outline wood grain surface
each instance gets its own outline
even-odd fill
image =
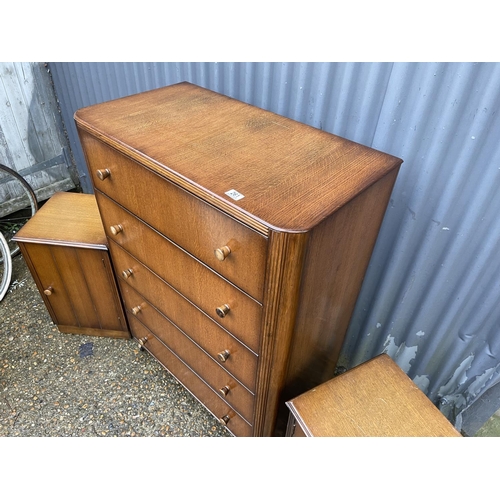
[[[222,208],[261,231],[268,227],[295,232],[305,231],[313,227],[383,175],[401,164],[401,160],[364,146],[185,82],[78,110],[74,116],[79,127],[154,170],[214,205]],[[225,193],[234,189],[245,197],[236,202]]]
[[[127,280],[137,291],[144,293],[151,282],[149,276],[152,270],[158,276],[214,320],[222,327],[243,341],[254,332],[258,332],[260,327],[262,312],[262,306],[254,300],[171,244],[162,239],[158,235],[158,240],[143,239],[145,245],[141,245],[141,239],[137,240],[135,246],[125,251],[111,239],[109,242],[111,255],[115,268],[116,275],[122,275],[123,270],[132,269],[134,273]],[[216,308],[227,303],[230,307],[230,311],[223,319],[217,315]],[[149,264],[144,267],[143,262]]]
[[[258,357],[201,311],[185,299],[173,289],[151,274],[150,278],[152,284],[143,291],[155,302],[156,307],[145,297],[141,295],[130,286],[122,279],[118,280],[123,301],[127,311],[131,312],[134,307],[140,306],[140,310],[135,315],[145,326],[154,331],[154,326],[160,324],[154,321],[155,315],[152,310],[156,310],[175,324],[216,362],[240,381],[251,391],[255,392],[255,379]],[[217,354],[226,350],[231,354],[222,364]]]
[[[150,330],[154,332],[156,337],[177,356],[185,363],[217,393],[223,387],[227,385],[230,389],[224,400],[249,423],[253,421],[254,398],[252,393],[250,392],[193,342],[179,329],[153,308],[148,308],[148,318],[142,315],[133,316],[127,311],[129,322],[131,317],[139,321]]]
[[[198,376],[178,357],[148,329],[134,317],[130,317],[130,326],[133,336],[138,339],[143,338],[148,339],[144,347],[148,351],[195,397],[210,411],[218,418],[228,415],[229,419],[227,426],[228,430],[236,436],[247,437],[252,436],[253,432],[253,428],[232,409],[223,398],[219,397],[217,393],[212,390],[209,385]]]
[[[287,404],[296,422],[307,436],[316,437],[460,437],[460,434],[437,408],[388,355],[382,354],[311,390],[291,400]]]
[[[265,261],[267,248],[267,239],[257,232],[240,223],[196,197],[166,180],[88,135],[84,138],[89,167],[96,190],[96,198],[102,192],[144,221],[246,291],[258,300],[262,300]],[[227,244],[231,249],[230,255],[222,262],[216,259],[215,250]],[[111,172],[103,181],[94,173],[104,166]]]
[[[333,377],[336,364],[358,295],[386,209],[385,203],[380,201],[389,199],[397,174],[397,169],[387,174],[374,184],[313,229],[309,234],[307,252],[304,262],[298,311],[283,398],[290,399]]]
[[[108,331],[114,337],[130,338],[124,314],[113,274],[108,252],[104,250],[43,244],[20,242],[22,253],[29,266],[38,288],[55,324],[66,326],[65,333],[71,326],[76,328],[70,333],[83,333],[94,330],[94,335],[108,336]],[[50,287],[51,295],[43,293]]]
[[[27,222],[16,235],[14,239],[17,241],[43,243],[54,245],[93,248],[106,250],[106,238],[95,198],[92,194],[57,192],[42,206],[32,219]]]

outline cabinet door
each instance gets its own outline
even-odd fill
[[[24,244],[24,251],[31,262],[33,273],[54,322],[60,326],[68,326],[96,330],[127,331],[126,323],[119,299],[107,252],[99,250],[39,244]]]
[[[76,251],[81,269],[88,288],[91,300],[99,322],[100,328],[104,330],[112,330],[128,332],[124,312],[121,305],[108,252],[103,250],[85,249],[81,248]]]
[[[51,251],[51,247],[47,245],[33,244],[25,243],[23,246],[24,253],[28,256],[32,269],[32,273],[36,281],[40,292],[45,301],[54,323],[58,325],[74,325],[78,327],[79,323],[67,294],[65,284],[59,272]]]
[[[65,290],[77,320],[76,326],[96,329],[100,328],[99,318],[93,306],[92,297],[88,288],[93,284],[87,282],[87,277],[83,272],[77,249],[68,247],[52,246],[51,252],[58,271],[64,284]],[[93,278],[98,276],[100,270],[96,269]]]

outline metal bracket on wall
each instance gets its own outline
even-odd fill
[[[69,169],[71,165],[71,161],[68,148],[64,146],[61,151],[61,154],[53,158],[18,171],[18,174],[24,177],[60,164],[65,164],[68,169]],[[11,179],[8,175],[0,179],[0,184],[6,183]]]

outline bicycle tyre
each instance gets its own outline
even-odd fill
[[[0,264],[3,268],[1,277],[0,282],[0,301],[2,301],[10,285],[11,280],[12,276],[12,261],[8,244],[4,237],[0,231],[0,254],[2,258],[2,264]]]
[[[0,171],[5,173],[20,184],[24,191],[29,201],[30,211],[31,209],[31,214],[28,218],[33,217],[38,210],[38,202],[34,191],[26,180],[17,172],[9,167],[0,163]],[[11,257],[12,258],[17,255],[20,251],[19,247],[15,243],[11,241],[9,236],[6,236],[5,239],[7,243]]]

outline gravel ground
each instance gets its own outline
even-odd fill
[[[135,342],[131,341],[60,333],[52,322],[23,258],[21,254],[13,259],[14,266],[11,286],[0,306],[0,436],[198,436],[226,437],[230,435],[224,427],[146,352],[141,352]]]

